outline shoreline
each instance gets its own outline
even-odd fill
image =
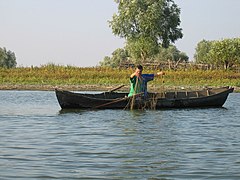
[[[19,85],[15,84],[17,85],[0,85],[0,90],[8,90],[25,91],[23,90],[30,91],[54,91],[55,89],[59,89],[71,91],[109,91],[115,88],[121,86],[119,85],[55,85],[57,86],[51,85]],[[207,88],[209,87],[185,86],[159,86],[149,85],[148,88],[149,91],[153,91],[155,92],[160,91],[164,91],[168,90],[172,91],[181,90],[198,90],[206,88]],[[118,90],[116,91],[124,91],[128,92],[130,88],[130,85],[125,85],[125,86],[121,88]],[[234,87],[234,92],[240,92],[240,87]],[[214,88],[214,86],[210,87],[209,88]]]
[[[57,86],[53,85],[0,85],[0,90],[26,90],[35,91],[33,90],[40,91],[53,91],[56,89],[60,89],[72,91],[95,91],[100,90],[106,91],[111,89],[112,88],[117,87],[115,86],[111,86],[93,85],[55,85]]]

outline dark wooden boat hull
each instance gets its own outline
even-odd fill
[[[149,93],[148,98],[144,99],[140,97],[127,97],[127,93],[108,92],[104,93],[96,94],[90,94],[76,93],[67,91],[59,90],[55,90],[58,101],[62,109],[131,109],[152,109],[175,108],[186,108],[209,107],[222,107],[228,97],[229,93],[233,92],[234,88],[225,87],[220,88],[212,89],[207,89],[199,91],[189,91],[175,92],[153,93]]]

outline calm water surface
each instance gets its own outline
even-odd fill
[[[223,108],[201,109],[184,109],[149,111],[100,110],[88,111],[61,111],[55,96],[54,92],[36,91],[0,91],[0,179],[109,179],[147,179],[151,180],[164,179],[240,179],[240,94],[231,93]]]

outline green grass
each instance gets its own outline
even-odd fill
[[[52,64],[39,67],[21,67],[10,69],[0,68],[0,85],[50,85],[54,86],[67,85],[90,85],[113,86],[123,84],[129,85],[129,77],[131,73],[133,73],[134,69],[117,69],[97,67],[95,68],[85,68],[66,66],[50,65]],[[178,86],[185,87],[220,86],[240,86],[240,74],[233,71],[216,70],[212,71],[194,70],[184,71],[178,70],[180,71],[165,71],[165,77],[157,77],[154,81],[150,82],[150,86],[160,86],[164,85],[170,87],[174,87]],[[154,71],[150,70],[144,70],[144,73],[155,73]]]

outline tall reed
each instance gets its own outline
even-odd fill
[[[9,69],[0,68],[0,85],[22,84],[25,85],[40,85],[38,84],[45,85],[118,85],[122,84],[129,85],[129,77],[135,69],[118,69],[98,67],[89,67],[87,68],[70,66],[48,65],[44,65],[39,67],[21,67]],[[211,71],[196,70],[184,71],[178,70],[180,71],[166,71],[165,74],[164,79],[157,77],[152,81],[148,83],[150,87],[155,87],[159,89],[159,90],[164,87],[177,86],[227,86],[225,85],[234,86],[240,86],[240,74],[232,71],[217,70]],[[143,74],[144,73],[156,73],[151,70],[144,70]]]

